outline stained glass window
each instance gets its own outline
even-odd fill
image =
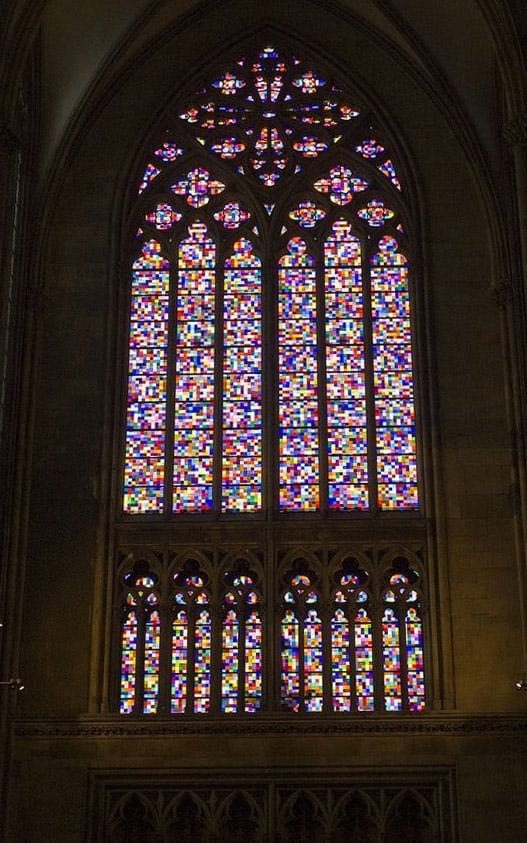
[[[414,289],[421,281],[411,272],[415,215],[397,148],[368,110],[324,72],[301,58],[267,46],[226,63],[191,96],[173,101],[137,172],[136,202],[129,212],[134,243],[129,294],[126,421],[122,450],[122,522],[135,527],[184,530],[187,523],[216,524],[215,540],[232,541],[231,526],[266,525],[268,545],[261,554],[271,566],[284,523],[341,525],[348,517],[374,536],[397,522],[398,535],[421,518],[414,338]],[[262,579],[245,567],[212,585],[213,571],[178,569],[161,597],[156,580],[137,579],[125,593],[120,628],[120,708],[123,713],[251,713],[277,702],[267,695],[264,667],[279,656],[280,668],[271,682],[282,710],[304,712],[422,711],[424,704],[424,631],[421,570],[414,588],[411,574],[394,570],[388,582],[365,563],[347,563],[337,570],[308,565],[275,585],[282,610],[278,620],[266,616]],[[272,659],[265,656],[266,640],[278,648]]]
[[[289,577],[288,588],[283,597],[283,612],[281,626],[282,677],[281,690],[281,705],[283,710],[312,712],[321,711],[323,707],[322,646],[322,623],[319,604],[319,594],[313,586],[314,576],[308,572],[296,573]]]
[[[331,620],[332,697],[334,711],[373,711],[375,704],[374,692],[373,627],[372,602],[368,587],[369,575],[353,558],[337,573],[337,589],[334,594],[334,610]]]
[[[254,582],[254,577],[247,573],[237,573],[228,576],[229,586],[224,596],[222,635],[222,700],[221,707],[223,712],[229,713],[258,711],[262,705],[262,620],[260,606],[260,598]]]
[[[192,559],[168,564],[168,569],[155,574],[143,560],[125,568],[121,598],[119,710],[124,714],[253,714],[276,705],[284,712],[306,713],[419,712],[426,707],[422,573],[417,562],[395,555],[387,568],[382,552],[374,563],[368,552],[362,561],[348,555],[326,568],[316,554],[312,561],[299,557],[281,568],[280,614],[274,621],[274,599],[266,599],[256,558],[252,562],[242,559],[217,567],[212,558],[202,563]],[[279,642],[279,699],[269,698],[270,677],[265,675],[265,643],[270,628]]]
[[[124,578],[127,589],[122,606],[120,645],[120,712],[125,714],[136,713],[152,714],[157,712],[158,708],[160,669],[160,627],[159,596],[154,578],[135,569]]]
[[[171,713],[204,713],[209,710],[211,699],[211,614],[209,593],[205,585],[205,578],[201,572],[193,573],[183,571],[175,576],[175,590],[173,606],[172,641]]]
[[[174,123],[154,144],[138,184],[141,253],[132,266],[128,415],[124,468],[123,512],[127,514],[258,513],[277,507],[282,512],[334,512],[416,511],[419,507],[409,268],[403,218],[408,211],[395,160],[380,132],[365,134],[361,111],[330,78],[302,61],[267,46],[252,56],[240,57],[179,109]]]
[[[386,577],[388,584],[383,594],[382,634],[382,652],[384,683],[384,706],[387,711],[399,711],[406,709],[413,711],[423,710],[425,705],[424,665],[422,603],[418,571],[409,568],[406,559],[396,559]]]

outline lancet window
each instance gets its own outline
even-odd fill
[[[309,62],[268,45],[225,64],[192,94],[181,94],[171,103],[141,165],[129,218],[133,238],[127,311],[126,421],[121,453],[120,524],[143,530],[142,545],[148,546],[149,531],[215,524],[213,562],[203,549],[172,562],[145,564],[141,554],[121,564],[116,592],[120,610],[118,708],[124,714],[253,714],[265,710],[312,714],[422,711],[425,705],[425,566],[421,558],[340,553],[338,562],[301,553],[281,563],[279,544],[283,522],[304,523],[313,544],[317,524],[369,524],[374,544],[379,527],[397,523],[399,537],[409,519],[422,519],[414,376],[415,276],[412,257],[416,214],[401,175],[402,168],[385,129],[377,125],[368,108]],[[218,567],[217,548],[237,543],[236,525],[266,525],[267,542],[252,555],[251,541],[233,562]]]

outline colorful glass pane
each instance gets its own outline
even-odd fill
[[[312,608],[307,613],[304,623],[304,645],[303,649],[304,671],[304,709],[308,712],[322,711],[323,699],[323,671],[322,642],[322,623],[316,609]]]
[[[352,234],[351,224],[344,220],[337,220],[325,245],[326,375],[328,462],[328,506],[332,509],[367,509],[369,504],[367,442],[367,418],[365,384],[365,365],[363,315],[363,296],[360,240]]]
[[[206,713],[210,707],[211,685],[211,615],[209,609],[203,609],[197,617],[195,627],[195,653],[194,676],[194,713]]]
[[[245,711],[251,713],[260,709],[262,697],[262,621],[259,613],[256,609],[249,612],[245,624]]]
[[[171,713],[184,713],[187,705],[188,686],[187,681],[188,659],[188,622],[186,610],[179,610],[174,617],[172,628],[171,680]]]
[[[398,250],[398,243],[391,237],[384,237],[379,242],[379,251],[372,257],[371,276],[371,299],[376,431],[378,502],[380,509],[416,509],[418,504],[417,469],[410,313],[407,260]]]
[[[394,212],[385,206],[382,200],[371,200],[365,207],[357,212],[357,214],[360,218],[365,220],[372,227],[381,227],[388,220],[394,217]]]
[[[233,159],[245,149],[245,144],[232,137],[226,137],[211,146],[211,151],[217,154],[224,159]]]
[[[149,213],[145,216],[145,220],[159,230],[167,230],[171,228],[173,224],[181,219],[182,215],[174,210],[171,206],[165,203],[159,203],[153,212]]]
[[[123,506],[124,512],[132,514],[163,511],[166,420],[166,392],[168,333],[169,263],[162,255],[160,244],[153,240],[143,245],[143,256],[134,262],[132,275],[129,338],[128,399],[126,427],[124,489]]]
[[[361,154],[365,159],[374,159],[384,152],[384,147],[373,138],[368,138],[355,147],[355,151]]]
[[[351,684],[350,677],[350,644],[349,623],[343,609],[339,608],[334,614],[331,621],[331,650],[332,692],[333,710],[338,711],[350,711],[352,706]]]
[[[146,168],[143,176],[139,184],[138,192],[139,194],[143,193],[151,182],[159,175],[160,171],[154,164],[149,163]]]
[[[257,608],[246,611],[244,604],[253,605],[259,601],[256,592],[243,588],[243,583],[237,594],[230,591],[225,597],[225,613],[222,630],[222,711],[233,713],[240,711],[251,713],[259,710],[261,703],[262,679],[262,622]],[[249,587],[251,583],[250,578],[242,577],[248,581]]]
[[[316,318],[316,272],[313,259],[308,253],[305,243],[299,238],[293,238],[288,245],[288,251],[279,262],[278,318],[279,368],[279,454],[280,510],[316,510],[319,505],[318,399],[317,329]]]
[[[227,95],[235,94],[247,84],[244,80],[232,73],[227,72],[219,79],[212,83],[212,87],[219,89],[222,94]]]
[[[293,80],[293,86],[300,89],[303,93],[313,94],[317,92],[318,88],[324,86],[327,82],[310,70],[306,70],[303,75]]]
[[[158,610],[155,610],[150,613],[145,625],[144,668],[143,714],[157,713],[159,692],[159,677],[160,665],[159,661],[160,649],[160,615]]]
[[[373,660],[373,628],[372,621],[365,607],[360,607],[357,611],[354,624],[355,630],[355,682],[357,705],[358,711],[374,711],[374,683]]]
[[[239,662],[239,622],[235,610],[232,609],[226,612],[222,627],[222,712],[233,713],[238,712]]]
[[[259,510],[262,504],[262,399],[261,260],[252,253],[252,244],[244,238],[234,244],[234,252],[225,264],[223,308],[223,397],[222,510],[244,512]]]
[[[211,509],[213,504],[214,379],[215,295],[215,246],[207,236],[206,226],[201,222],[189,227],[189,237],[181,242],[179,250],[177,300],[176,365],[175,378],[175,421],[173,504],[174,512],[201,512]]]
[[[388,159],[377,167],[394,185],[398,190],[401,190],[401,185],[396,173],[393,163],[390,159]]]
[[[187,203],[193,207],[198,208],[205,206],[209,201],[211,197],[219,194],[225,189],[225,185],[220,181],[211,177],[209,171],[202,167],[198,167],[188,172],[186,177],[175,183],[171,188],[174,193],[186,197]]]
[[[251,214],[246,210],[237,202],[232,202],[227,204],[226,204],[222,210],[214,214],[214,219],[219,222],[221,222],[224,228],[233,230],[238,228],[244,223],[250,219]]]
[[[424,659],[422,622],[415,607],[409,606],[406,611],[405,620],[407,665],[408,704],[410,711],[423,711],[425,704]]]
[[[155,150],[154,154],[164,162],[172,162],[180,156],[184,154],[184,150],[175,143],[170,141],[165,141],[159,148]]]
[[[137,616],[135,611],[132,611],[127,614],[122,626],[121,633],[121,658],[120,681],[120,705],[119,710],[121,714],[129,714],[134,711],[136,699],[136,682],[138,629]]]
[[[298,711],[300,704],[300,682],[299,671],[300,665],[299,642],[299,623],[292,610],[288,609],[283,616],[281,624],[281,705],[283,710],[290,711]]]
[[[293,143],[293,148],[296,152],[300,152],[305,158],[314,158],[323,152],[328,148],[328,144],[324,141],[314,136],[306,135],[301,138],[300,140]]]
[[[319,221],[325,218],[326,212],[321,208],[316,205],[313,201],[306,200],[301,202],[289,213],[289,217],[296,222],[303,228],[312,228],[316,226]]]
[[[343,100],[341,92],[296,58],[285,61],[274,48],[269,47],[253,56],[239,59],[232,71],[228,71],[196,94],[193,103],[179,115],[196,133],[197,141],[204,142],[203,131],[216,133],[228,126],[239,131],[217,140],[215,135],[211,150],[225,161],[232,161],[243,151],[243,147],[248,150],[249,173],[270,189],[274,187],[287,169],[292,156],[302,159],[315,157],[341,139],[341,125],[358,116],[359,112]],[[306,133],[306,127],[321,127],[326,134]],[[329,91],[325,97],[321,93],[323,89]]]
[[[400,635],[399,624],[394,609],[386,607],[382,619],[382,645],[384,688],[384,702],[386,711],[402,711],[401,659],[400,654]]]
[[[331,201],[340,206],[348,205],[352,200],[355,193],[363,191],[368,187],[368,182],[364,179],[357,175],[354,175],[350,169],[342,165],[338,165],[330,170],[329,175],[321,179],[314,183],[314,187],[318,192],[328,194]]]

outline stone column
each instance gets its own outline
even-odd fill
[[[515,200],[518,227],[509,233],[509,243],[514,283],[507,279],[502,281],[496,290],[496,302],[500,309],[502,325],[507,342],[510,395],[510,405],[513,410],[512,444],[514,451],[514,465],[516,474],[511,492],[512,503],[515,520],[518,568],[518,577],[523,653],[522,674],[517,681],[527,681],[527,109],[524,109],[504,127],[504,135],[511,148],[514,168]]]

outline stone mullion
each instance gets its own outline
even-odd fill
[[[220,599],[212,600],[209,606],[211,621],[211,647],[210,670],[210,712],[216,714],[221,712],[222,682],[222,638],[223,618],[224,608]]]
[[[372,600],[371,611],[373,647],[373,664],[374,686],[374,711],[381,712],[385,710],[384,691],[384,669],[383,650],[382,621],[384,608],[384,604],[382,598]]]
[[[167,599],[166,594],[162,594],[159,608],[161,629],[160,640],[159,663],[159,695],[158,710],[160,714],[165,714],[170,713],[171,703],[172,648],[172,627],[173,611]]]

